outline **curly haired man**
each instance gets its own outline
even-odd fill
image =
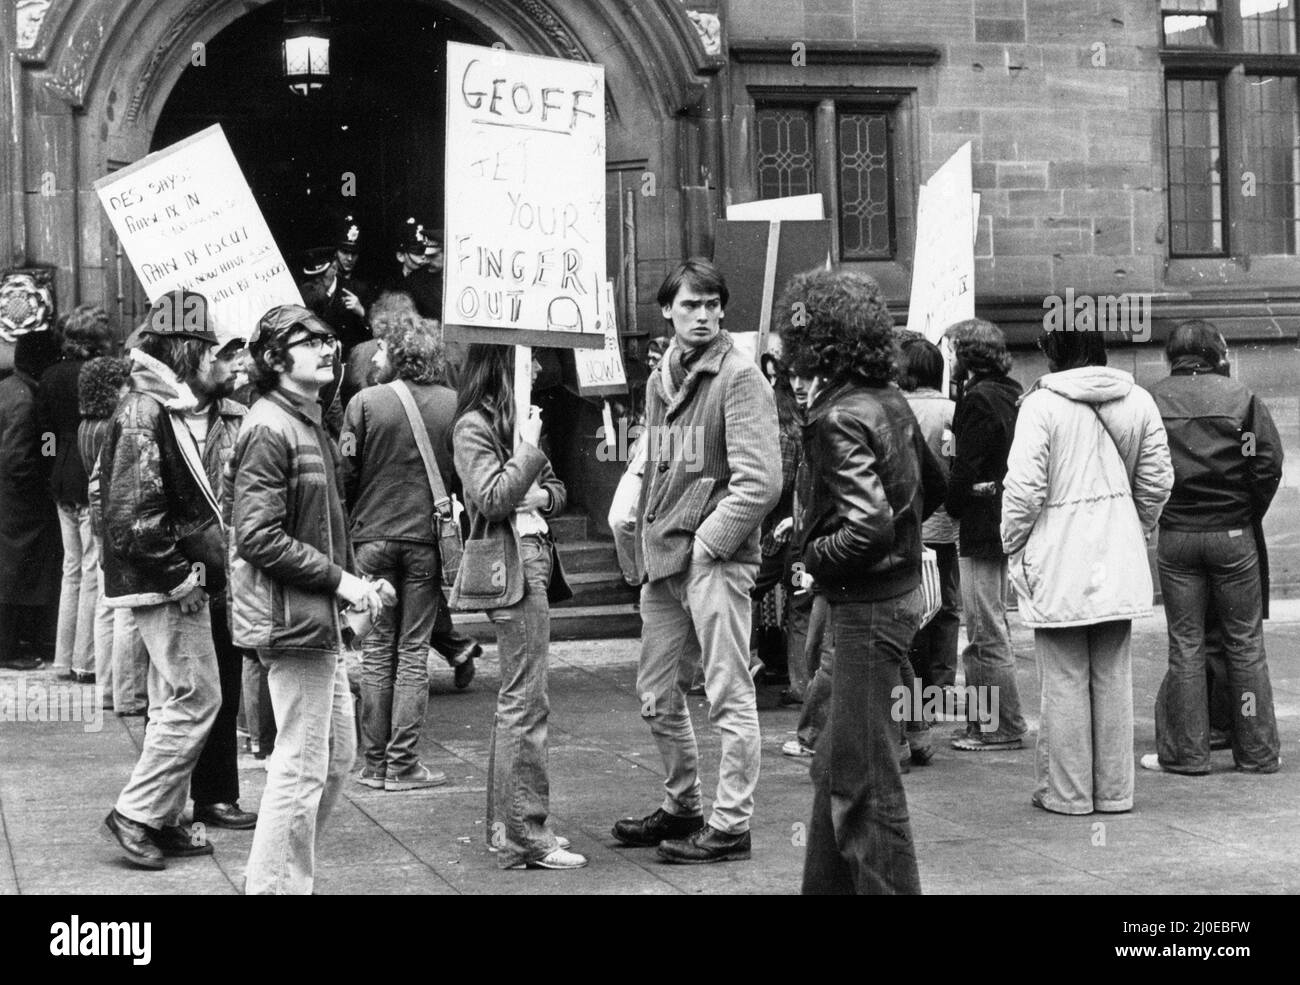
[[[444,384],[445,361],[438,324],[408,312],[376,322],[380,342],[375,358],[379,378],[390,382],[362,390],[347,406],[342,443],[344,485],[358,565],[362,573],[386,580],[397,589],[398,605],[384,612],[364,642],[361,689],[361,731],[365,762],[358,781],[375,789],[401,792],[445,784],[446,774],[425,767],[415,755],[428,703],[427,657],[431,632],[444,601],[441,590],[440,557],[431,524],[436,501],[398,388],[404,389],[414,401],[437,463],[445,491],[455,479],[450,433],[455,419],[456,393]]]
[[[811,378],[803,450],[809,466],[810,493],[792,555],[814,579],[814,591],[826,599],[835,643],[830,715],[816,748],[812,770],[815,791],[803,880],[804,894],[918,894],[920,883],[897,752],[899,727],[892,714],[893,697],[923,612],[921,523],[941,502],[945,489],[942,467],[929,449],[906,397],[892,382],[896,374],[896,351],[890,316],[874,280],[860,275],[819,270],[799,275],[789,283],[779,309],[797,315],[780,327],[785,351],[797,375]]]

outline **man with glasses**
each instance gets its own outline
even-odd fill
[[[342,496],[341,457],[322,424],[318,394],[333,378],[336,348],[331,330],[306,308],[288,304],[266,312],[250,340],[251,376],[262,397],[249,411],[225,475],[233,483],[230,581],[233,636],[237,645],[256,649],[265,666],[278,732],[246,872],[247,894],[311,894],[313,881],[316,834],[336,802],[353,760],[356,742],[352,700],[341,643],[340,604],[377,616],[382,606],[376,588],[352,573],[356,567]]]

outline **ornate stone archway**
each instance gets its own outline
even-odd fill
[[[209,41],[234,21],[271,0],[21,0],[15,45],[21,72],[11,81],[23,136],[13,166],[14,253],[56,266],[59,301],[110,301],[121,289],[116,272],[121,266],[91,187],[96,178],[145,154],[168,94],[191,62],[192,45]],[[409,0],[427,4],[509,48],[560,57],[598,61],[606,65],[612,114],[607,159],[654,172],[660,192],[648,202],[637,230],[637,248],[648,262],[679,254],[681,244],[679,189],[683,182],[679,126],[700,103],[709,76],[720,68],[720,57],[706,53],[699,32],[678,0],[642,0],[626,3],[580,0],[562,5],[544,0]],[[687,151],[693,167],[699,152]]]

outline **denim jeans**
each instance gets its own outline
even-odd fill
[[[809,590],[796,594],[790,589],[787,621],[785,629],[787,668],[790,692],[802,699],[808,690],[814,670],[810,670],[807,649],[808,630],[811,614],[813,595]]]
[[[1156,699],[1156,740],[1160,765],[1174,772],[1205,773],[1210,772],[1209,723],[1206,674],[1206,613],[1211,600],[1219,619],[1232,719],[1233,760],[1240,770],[1271,773],[1278,768],[1280,747],[1263,637],[1261,586],[1256,545],[1250,528],[1231,530],[1190,532],[1161,529],[1158,547],[1158,567],[1169,633],[1169,666]]]
[[[336,804],[354,759],[356,742],[353,703],[342,649],[335,657],[293,655],[260,649],[259,658],[267,668],[267,680],[279,729],[274,753],[268,761],[266,782],[245,874],[246,895],[310,895],[313,887],[317,836]]]
[[[797,738],[805,748],[815,749],[818,738],[825,727],[831,701],[834,654],[834,630],[831,624],[829,603],[824,595],[813,595],[805,647],[806,659],[813,673],[805,695],[796,731]]]
[[[115,708],[115,683],[113,662],[115,613],[120,610],[112,609],[106,604],[104,596],[105,575],[101,564],[95,572],[98,589],[93,624],[94,671],[96,676],[96,684],[100,687],[105,698],[105,709]],[[102,558],[102,538],[92,534],[97,556]]]
[[[525,536],[519,539],[525,582],[525,596],[512,606],[487,612],[497,631],[500,684],[489,755],[486,838],[498,850],[497,863],[502,869],[544,857],[557,847],[555,835],[548,829],[549,785],[547,758],[549,704],[547,679],[550,633],[550,619],[547,593],[552,567],[550,540],[540,536]]]
[[[922,613],[922,590],[918,587],[904,595],[884,602],[830,602],[830,615],[835,635],[835,663],[830,716],[817,745],[812,770],[814,797],[802,885],[803,894],[920,894],[921,888],[898,754],[898,727],[892,716],[893,689],[897,685]]]
[[[710,826],[729,835],[748,832],[762,755],[755,685],[748,668],[751,609],[750,592],[755,582],[758,564],[700,558],[698,550],[686,572],[643,585],[641,594],[642,644],[636,688],[641,711],[659,748],[667,774],[662,809],[673,815],[701,815],[703,808],[698,766],[698,748],[684,692],[691,679],[695,652],[701,655],[711,724],[721,732],[721,758]],[[691,644],[691,638],[698,640],[698,652]]]
[[[397,591],[397,604],[385,608],[362,645],[361,728],[365,766],[376,775],[396,776],[418,766],[417,748],[428,704],[428,661],[431,633],[441,599],[438,549],[431,543],[395,540],[362,541],[355,547],[358,568],[365,574],[387,580]]]
[[[242,676],[242,698],[245,725],[250,738],[256,746],[258,757],[268,757],[274,750],[276,735],[275,718],[267,678],[267,669],[254,654],[252,659],[245,658]]]
[[[1021,738],[1028,728],[1022,716],[1016,677],[1016,666],[1006,614],[1008,583],[1006,558],[960,557],[960,584],[969,642],[962,655],[966,687],[998,688],[998,721],[980,721],[978,706],[992,707],[991,699],[985,702],[967,702],[968,727],[988,742]]]
[[[238,754],[235,726],[241,695],[242,675],[245,651],[234,646],[227,617],[224,592],[213,596],[211,604],[212,632],[219,672],[221,704],[201,754],[194,768],[191,784],[191,794],[196,807],[224,803],[237,803],[239,799]]]
[[[118,715],[122,715],[147,709],[149,705],[148,684],[149,656],[136,623],[133,609],[124,607],[111,609],[113,616],[111,655],[114,708]]]
[[[1131,621],[1114,621],[1085,626],[1035,630],[1035,651],[1039,666],[1041,693],[1041,719],[1035,754],[1036,792],[1045,808],[1061,814],[1084,815],[1093,811],[1120,812],[1132,809],[1134,786]]]
[[[957,545],[937,543],[925,545],[936,552],[940,579],[941,607],[933,619],[919,630],[912,644],[909,656],[912,670],[923,686],[951,687],[955,684],[957,651],[961,617],[960,611],[961,591]]]
[[[95,610],[99,595],[98,563],[99,556],[91,528],[89,508],[59,504],[57,508],[64,550],[54,665],[55,670],[89,673],[95,670],[94,630],[95,626]]]
[[[116,809],[123,817],[154,828],[177,825],[187,801],[191,775],[219,709],[221,697],[218,667],[212,639],[210,612],[205,604],[197,613],[185,614],[176,602],[133,609],[134,619],[149,655],[148,689],[150,723],[145,731],[142,750],[128,783],[118,797]]]

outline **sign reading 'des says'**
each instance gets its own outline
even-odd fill
[[[220,126],[214,125],[93,183],[118,236],[151,302],[172,290],[184,287],[204,294],[210,303],[210,316],[221,341],[249,336],[258,319],[270,308],[285,303],[302,304],[301,296],[265,221]]]
[[[603,66],[456,43],[448,43],[447,101],[444,321],[449,336],[475,341],[558,347],[603,347],[602,298],[605,282],[605,115]]]

